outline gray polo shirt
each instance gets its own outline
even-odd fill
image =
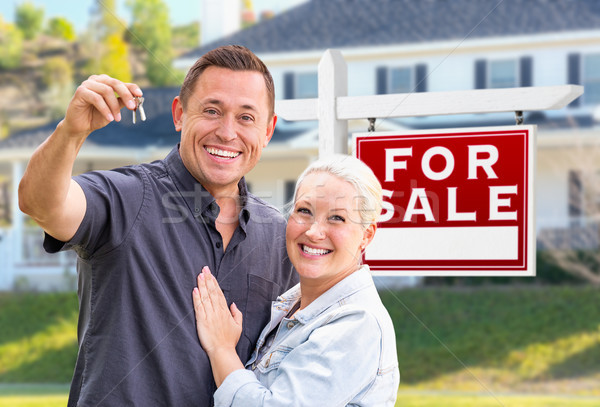
[[[178,151],[175,147],[164,160],[107,171],[93,172],[74,177],[85,193],[87,204],[84,220],[72,240],[64,244],[47,235],[43,246],[49,253],[72,248],[78,253],[79,295],[80,309],[78,331],[79,349],[68,406],[210,406],[215,387],[208,359],[197,338],[191,293],[201,268],[207,264],[219,282],[229,303],[234,302],[244,314],[243,333],[236,349],[243,363],[249,358],[260,332],[270,318],[270,302],[298,281],[285,251],[285,220],[277,209],[249,193],[243,179],[239,183],[242,204],[238,226],[225,252],[215,224],[219,209],[214,199],[192,176],[183,165]]]

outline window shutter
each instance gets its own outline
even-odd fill
[[[485,89],[487,84],[487,60],[475,60],[475,89]]]
[[[284,99],[294,99],[295,95],[294,77],[294,73],[292,72],[288,72],[284,73]]]
[[[427,65],[423,64],[418,64],[415,68],[415,81],[416,79],[415,90],[417,92],[426,92],[427,90]]]
[[[581,83],[581,55],[578,53],[568,54],[568,76],[567,80],[569,84],[580,85]],[[567,106],[570,108],[572,108],[580,106],[580,99],[582,98],[577,98]]]
[[[533,74],[532,70],[533,66],[533,61],[532,57],[529,56],[520,58],[520,87],[529,87],[533,85],[533,80],[532,76]]]
[[[378,67],[376,70],[376,94],[387,94],[388,92],[388,68],[386,67]]]
[[[569,197],[568,208],[568,213],[570,217],[578,217],[583,215],[583,187],[582,176],[581,171],[570,170],[568,174],[568,193]]]

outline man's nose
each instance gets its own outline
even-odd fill
[[[215,133],[218,137],[225,141],[230,141],[236,138],[237,136],[235,125],[235,119],[225,114],[221,119]]]

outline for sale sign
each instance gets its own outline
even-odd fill
[[[375,238],[365,251],[363,261],[380,274],[404,275],[473,276],[535,276],[535,241],[533,185],[536,126],[511,126],[427,131],[385,132],[356,134],[354,138],[355,155],[371,168],[382,184],[384,196],[383,209]]]

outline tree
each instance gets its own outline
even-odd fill
[[[69,41],[73,41],[76,39],[76,35],[75,30],[73,26],[66,18],[62,17],[54,17],[48,21],[47,34],[51,36],[56,38],[60,38]]]
[[[200,24],[197,22],[193,22],[188,24],[179,26],[172,27],[172,45],[175,50],[187,50],[195,48],[199,46],[200,42]]]
[[[115,0],[96,0],[93,12],[96,17],[92,27],[98,43],[98,49],[92,63],[87,66],[85,70],[94,74],[105,74],[125,82],[131,82],[132,78],[131,71],[131,67],[128,58],[129,52],[127,44],[124,39],[125,24],[120,20],[116,14]]]
[[[20,65],[23,48],[23,34],[15,25],[4,22],[0,14],[0,69],[11,69]]]
[[[130,28],[131,35],[130,36],[132,43],[139,48],[144,50],[147,55],[146,62],[146,75],[151,84],[155,86],[164,86],[178,83],[180,76],[172,68],[172,62],[173,56],[171,40],[172,36],[171,28],[169,22],[169,14],[167,5],[161,0],[128,0],[127,4],[132,13],[132,24]]]
[[[28,1],[16,7],[15,18],[15,22],[17,26],[21,31],[27,40],[31,40],[41,31],[44,19],[44,8],[38,8],[31,2]]]

